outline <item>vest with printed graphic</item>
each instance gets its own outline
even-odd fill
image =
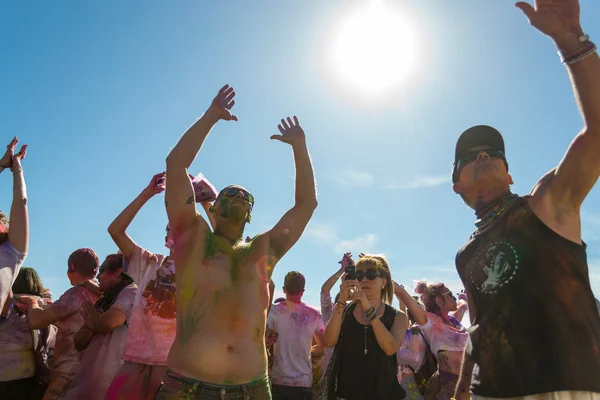
[[[600,392],[600,319],[590,285],[585,246],[569,241],[548,228],[530,209],[526,197],[520,197],[490,229],[480,234],[472,236],[458,253],[456,259],[457,270],[476,308],[476,318],[471,329],[467,352],[474,362],[471,391],[477,395],[491,397],[513,397],[560,391],[579,391]]]

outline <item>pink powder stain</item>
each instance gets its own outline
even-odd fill
[[[105,399],[106,400],[112,400],[117,399],[121,388],[122,388],[127,379],[127,375],[122,375],[114,378],[106,394]]]

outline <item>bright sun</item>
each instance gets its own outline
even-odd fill
[[[344,19],[335,33],[332,52],[334,66],[337,74],[363,91],[372,94],[380,94],[403,82],[414,68],[416,63],[416,50],[412,31],[398,11],[385,4],[382,0],[371,0],[365,5],[355,10]]]

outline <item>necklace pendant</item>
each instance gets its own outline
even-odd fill
[[[364,349],[365,355],[367,355],[368,351],[367,349]]]

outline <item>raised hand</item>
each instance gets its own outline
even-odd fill
[[[278,128],[282,135],[272,135],[271,138],[288,144],[293,145],[298,142],[305,140],[305,134],[303,129],[300,125],[297,117],[294,115],[293,120],[288,116],[287,121],[283,119],[281,120],[281,124],[278,125]]]
[[[18,138],[14,137],[9,144],[5,153],[1,159],[0,160],[0,166],[6,168],[10,168],[12,164],[13,155],[18,142]]]
[[[149,184],[144,190],[153,195],[158,194],[164,191],[166,186],[166,174],[164,171],[153,176]]]
[[[28,145],[23,145],[19,151],[19,152],[13,155],[12,158],[12,162],[10,167],[12,172],[14,173],[22,171],[21,160],[24,159],[27,153],[27,149]],[[14,152],[14,147],[13,150]]]
[[[346,252],[348,253],[345,253],[342,259],[339,263],[341,264],[341,270],[345,270],[346,266],[350,265],[354,265],[354,262],[352,258],[352,254],[350,252]]]
[[[458,299],[461,300],[467,301],[467,295],[465,291],[466,290],[460,290],[462,291],[458,293],[457,296]]]
[[[235,104],[234,96],[235,98],[235,92],[233,88],[228,85],[224,85],[219,91],[217,95],[213,100],[209,108],[208,112],[212,113],[219,119],[230,121],[238,121],[237,117],[231,113],[231,109]]]
[[[582,35],[580,24],[580,8],[578,0],[535,0],[534,6],[524,2],[517,2],[515,6],[522,10],[529,20],[530,24],[543,33],[547,35],[556,41],[570,34]]]

